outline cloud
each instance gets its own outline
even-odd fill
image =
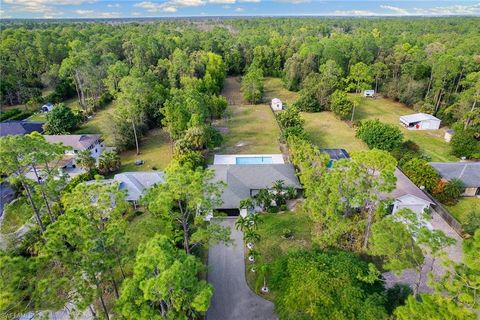
[[[87,10],[77,9],[79,10],[74,10],[74,12],[75,14],[84,16],[85,15],[91,15],[95,12],[92,10]]]
[[[233,4],[237,1],[235,0],[209,0],[208,3],[215,4]]]
[[[60,11],[58,7],[68,5],[80,5],[86,3],[92,3],[97,0],[3,0],[3,3],[9,5],[9,12],[22,13],[29,13],[34,14],[34,17],[39,17],[48,19],[57,17],[62,16],[65,12]]]
[[[384,9],[392,11],[399,15],[409,15],[409,12],[406,10],[398,7],[387,5],[380,5],[381,8]]]
[[[135,3],[133,6],[147,10],[149,12],[168,12],[172,13],[177,11],[180,7],[193,7],[202,6],[208,4],[234,4],[237,0],[170,0],[163,2],[158,2],[144,1],[139,3]]]
[[[365,10],[336,10],[330,15],[345,16],[372,16],[377,14],[373,12]]]
[[[480,15],[480,2],[472,5],[456,5],[439,7],[423,8],[414,8],[416,14],[421,15]]]
[[[275,2],[285,3],[296,4],[309,3],[313,0],[272,0]]]
[[[112,8],[118,8],[122,6],[118,3],[114,3],[116,4],[108,4],[107,7]]]
[[[243,12],[244,10],[244,8],[238,7],[237,8],[236,7],[234,11],[237,12]]]
[[[259,3],[262,1],[260,0],[239,0],[239,2],[244,3]]]

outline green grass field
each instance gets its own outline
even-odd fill
[[[154,129],[149,132],[147,136],[142,139],[140,147],[140,154],[136,156],[136,150],[131,150],[125,151],[120,154],[122,165],[120,170],[121,172],[134,171],[150,171],[155,169],[162,170],[166,168],[172,159],[172,148],[168,133],[167,133],[161,129]],[[134,160],[142,160],[146,163],[138,166],[134,164]]]
[[[229,116],[215,124],[219,128],[227,128],[227,132],[224,135],[224,141],[220,152],[228,154],[230,153],[239,154],[280,153],[278,141],[280,134],[280,130],[272,112],[269,106],[264,104],[256,105],[251,105],[245,104],[241,96],[239,79],[234,77],[230,77],[226,79],[222,93],[232,105],[229,105],[227,112]]]
[[[320,148],[341,148],[345,149],[349,152],[365,150],[369,149],[361,140],[355,137],[355,131],[346,122],[339,119],[331,112],[320,112],[318,113],[302,113],[302,116],[305,120],[305,128],[309,136],[310,140]]]
[[[303,249],[307,249],[311,247],[311,223],[309,217],[299,207],[295,212],[291,212],[266,214],[261,214],[262,221],[258,226],[258,232],[262,239],[257,243],[254,249],[260,253],[257,259],[256,266],[266,263],[272,263],[275,259],[292,251]],[[247,281],[252,289],[257,292],[262,284],[263,279],[257,279],[258,273],[252,273],[250,270],[251,263],[246,259],[246,275]],[[282,236],[287,228],[293,232],[294,239],[284,239]],[[272,300],[273,296],[271,293],[265,296],[267,299]]]
[[[389,99],[379,97],[374,99],[366,98],[362,98],[362,103],[357,109],[355,115],[355,120],[375,119],[376,118],[383,122],[398,126],[402,131],[406,140],[412,140],[420,146],[421,151],[432,158],[432,161],[454,161],[459,160],[454,156],[450,155],[450,146],[443,138],[445,129],[416,131],[408,130],[399,124],[399,116],[415,113],[416,112],[401,103],[395,102]]]
[[[279,78],[266,77],[264,81],[264,99],[265,103],[270,103],[273,98],[278,98],[282,101],[284,105],[288,106],[294,103],[298,97],[298,93],[285,89],[284,85],[281,79]]]
[[[111,118],[111,113],[115,106],[116,101],[112,101],[103,108],[95,113],[95,115],[89,120],[81,125],[81,127],[76,130],[74,134],[101,134],[105,140],[106,145],[112,145],[113,141],[110,138],[108,127],[110,118]]]
[[[465,213],[475,208],[480,208],[480,198],[472,197],[462,197],[456,205],[452,206],[447,206],[448,211],[461,223],[464,223],[464,217]]]

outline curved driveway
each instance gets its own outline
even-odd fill
[[[235,218],[225,218],[217,222],[222,225],[230,227],[233,244],[226,246],[221,244],[210,247],[208,257],[208,281],[213,285],[215,289],[210,308],[207,313],[207,320],[251,320],[256,319],[269,320],[278,319],[275,315],[273,303],[262,298],[251,291],[246,282],[245,275],[244,253],[243,246],[243,236],[241,232],[235,229]]]

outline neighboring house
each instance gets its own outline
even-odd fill
[[[71,148],[71,150],[66,150],[66,154],[75,156],[79,152],[85,150],[90,150],[93,158],[98,159],[102,153],[105,147],[100,135],[90,134],[83,135],[44,135],[45,139],[50,143],[64,143],[62,144]]]
[[[375,95],[375,90],[365,90],[363,95],[365,96],[363,97],[374,97]]]
[[[45,122],[32,122],[21,120],[7,120],[0,123],[0,136],[15,135],[22,135],[29,134],[33,132],[37,132],[42,133],[44,132],[43,126]]]
[[[41,107],[41,112],[47,113],[53,110],[54,106],[52,103],[49,102],[45,104]]]
[[[298,190],[302,189],[292,164],[259,164],[241,165],[215,164],[208,167],[215,172],[213,180],[215,182],[223,181],[226,185],[221,196],[222,204],[215,208],[230,215],[246,215],[246,210],[240,210],[240,201],[246,198],[255,196],[260,189],[270,189],[275,182],[282,179],[286,187],[292,186]]]
[[[400,121],[403,126],[408,129],[413,130],[436,130],[440,128],[441,120],[437,118],[432,115],[423,113],[417,113],[415,114],[400,116]]]
[[[395,175],[397,179],[395,189],[391,192],[387,194],[382,194],[381,197],[382,199],[390,198],[394,200],[393,204],[392,213],[394,213],[399,210],[403,208],[408,208],[420,215],[426,210],[430,208],[433,203],[426,194],[413,183],[403,172],[398,169],[395,170]]]
[[[480,196],[480,162],[432,162],[430,163],[440,175],[443,178],[450,181],[452,179],[456,178],[462,181],[464,185],[465,189],[463,196]]]
[[[282,154],[266,154],[262,155],[256,154],[248,154],[242,155],[239,154],[235,155],[214,155],[214,165],[227,164],[247,165],[254,164],[284,164],[284,159]]]
[[[118,183],[120,190],[125,190],[126,192],[125,200],[133,204],[134,208],[136,208],[139,200],[145,193],[148,189],[156,185],[164,182],[164,173],[152,171],[153,172],[127,172],[116,174],[113,179],[97,180],[88,181],[87,183],[94,183],[98,182],[107,184],[110,183]]]
[[[283,105],[281,100],[277,98],[273,98],[271,102],[271,106],[272,110],[277,111],[283,110]]]
[[[351,158],[350,157],[348,153],[345,149],[320,149],[320,152],[328,154],[330,158],[329,162],[327,166],[329,168],[331,168],[336,160],[345,159]]]

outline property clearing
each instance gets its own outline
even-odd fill
[[[351,152],[366,150],[368,149],[367,145],[362,141],[355,137],[355,131],[346,122],[339,119],[331,112],[323,111],[325,112],[311,113],[302,113],[302,116],[305,120],[305,129],[309,135],[309,139],[320,148],[341,148]]]
[[[269,104],[273,98],[278,98],[282,101],[283,105],[287,107],[291,105],[296,101],[298,97],[298,93],[285,89],[284,85],[281,79],[279,78],[266,77],[264,80],[264,96],[263,100]]]
[[[244,102],[240,89],[240,79],[237,77],[228,77],[225,81],[222,93],[227,99],[229,103],[226,117],[216,122],[214,126],[224,134],[224,141],[219,153],[230,154],[262,154],[280,153],[278,140],[280,135],[280,130],[271,109],[268,105],[249,105]]]
[[[408,130],[399,124],[399,117],[402,115],[407,115],[415,112],[403,104],[389,99],[380,97],[374,98],[362,98],[360,106],[356,110],[354,120],[378,119],[382,122],[391,124],[400,127],[405,137],[405,140],[410,140],[418,144],[422,152],[428,156],[434,161],[441,161],[445,162],[459,160],[454,156],[450,154],[450,145],[443,139],[446,127],[438,130]]]

